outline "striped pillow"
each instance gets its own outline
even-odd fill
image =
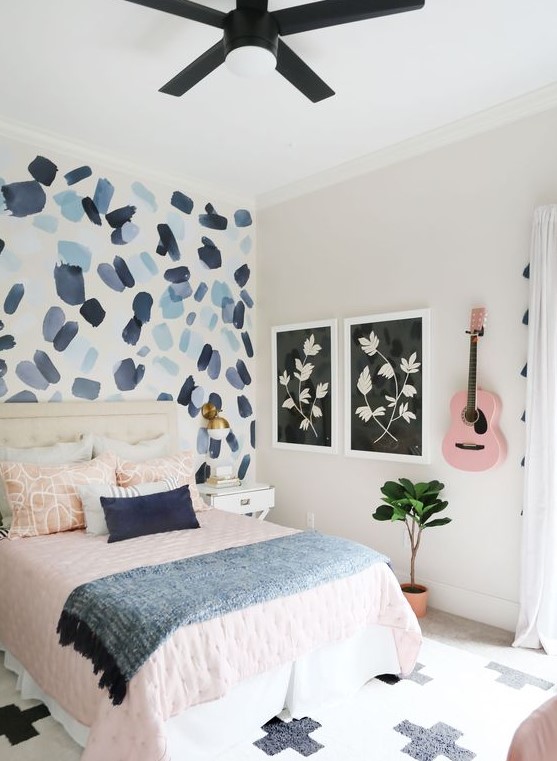
[[[121,487],[111,484],[98,483],[88,484],[78,487],[79,492],[83,505],[87,533],[98,535],[108,535],[108,530],[101,501],[101,497],[107,497],[116,498],[145,496],[163,492],[167,492],[178,487],[177,481],[174,477],[159,481],[139,484],[127,487]]]

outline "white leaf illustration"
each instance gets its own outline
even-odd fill
[[[421,363],[416,361],[417,355],[415,351],[408,359],[402,358],[400,366],[402,370],[406,373],[410,374],[418,372],[420,367]]]
[[[372,384],[370,372],[368,367],[366,366],[362,371],[358,379],[357,384],[358,389],[363,395],[367,395],[372,389]]]
[[[305,340],[303,349],[306,356],[315,356],[320,352],[322,347],[318,344],[315,343],[315,339],[313,334],[311,334],[310,338]]]
[[[282,385],[287,386],[290,381],[290,376],[288,375],[286,369],[280,377],[279,375],[279,383]]]
[[[309,379],[314,368],[314,367],[315,366],[310,363],[306,363],[308,364],[305,364],[301,372],[300,373],[300,380],[303,382]]]
[[[388,379],[393,377],[394,375],[394,370],[392,366],[389,362],[387,362],[382,365],[383,366],[379,369],[378,374]]]
[[[301,422],[300,425],[300,429],[305,430],[307,430],[309,427],[309,420],[308,418],[304,418]]]
[[[373,410],[373,416],[376,417],[385,415],[386,409],[385,411],[385,407],[381,406]]]
[[[365,422],[367,422],[371,419],[372,415],[371,409],[367,406],[361,406],[356,409],[355,413]]]
[[[303,370],[303,362],[298,358],[296,358],[295,361],[295,366],[297,371],[300,372]]]
[[[289,397],[283,402],[282,407],[285,408],[289,409],[294,408],[295,404],[294,400],[290,397]]]
[[[306,388],[302,390],[299,396],[299,403],[302,404],[308,404],[311,398],[310,390]]]
[[[325,397],[326,396],[328,392],[328,388],[329,384],[324,382],[320,382],[322,383],[318,383],[316,390],[316,399],[320,399]]]
[[[315,418],[319,418],[322,417],[322,411],[318,406],[314,404],[312,408],[312,414]]]
[[[396,404],[397,399],[391,396],[387,395],[385,395],[385,400],[389,402],[388,406],[390,407],[394,407]]]
[[[406,422],[410,423],[412,419],[416,419],[416,415],[412,412],[408,410],[408,403],[406,402],[400,404],[399,411],[399,417],[405,418]]]
[[[416,395],[417,391],[417,390],[414,386],[410,384],[407,384],[403,386],[402,390],[402,394],[406,397],[412,397]]]
[[[377,350],[379,344],[379,340],[373,331],[370,334],[369,339],[365,338],[358,338],[362,350],[368,355],[371,356],[375,354]]]
[[[410,411],[406,411],[402,417],[410,424],[411,420],[415,420],[416,419],[416,415],[412,412]]]

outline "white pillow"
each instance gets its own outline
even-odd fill
[[[93,440],[91,435],[86,435],[76,442],[62,442],[49,446],[22,448],[0,446],[0,461],[31,463],[45,465],[57,465],[92,460]],[[2,478],[0,476],[0,513],[3,519],[3,525],[8,527],[11,523],[11,508]]]
[[[94,457],[106,452],[111,452],[128,461],[137,462],[165,456],[169,454],[169,438],[168,434],[163,434],[157,438],[144,440],[132,444],[128,442],[103,436],[93,434],[92,437]]]
[[[120,487],[109,484],[101,483],[78,485],[77,489],[82,502],[83,508],[85,514],[86,532],[91,534],[100,535],[108,535],[108,529],[106,524],[104,512],[100,499],[102,497],[129,497],[144,496],[169,491],[178,487],[177,479],[167,479],[160,481],[140,484],[128,487]]]

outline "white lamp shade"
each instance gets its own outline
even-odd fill
[[[276,59],[273,53],[265,48],[258,46],[245,45],[231,50],[226,57],[226,66],[234,73],[240,76],[252,78],[261,77],[265,76],[276,68]]]
[[[225,439],[228,435],[230,431],[230,427],[224,428],[210,428],[210,426],[207,430],[210,438],[221,441]]]

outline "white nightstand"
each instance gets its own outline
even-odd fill
[[[258,519],[263,520],[267,515],[270,509],[274,507],[275,493],[274,487],[268,484],[252,483],[245,483],[238,486],[219,488],[206,484],[198,484],[198,490],[205,501],[213,507],[238,514],[248,514],[259,513]]]

